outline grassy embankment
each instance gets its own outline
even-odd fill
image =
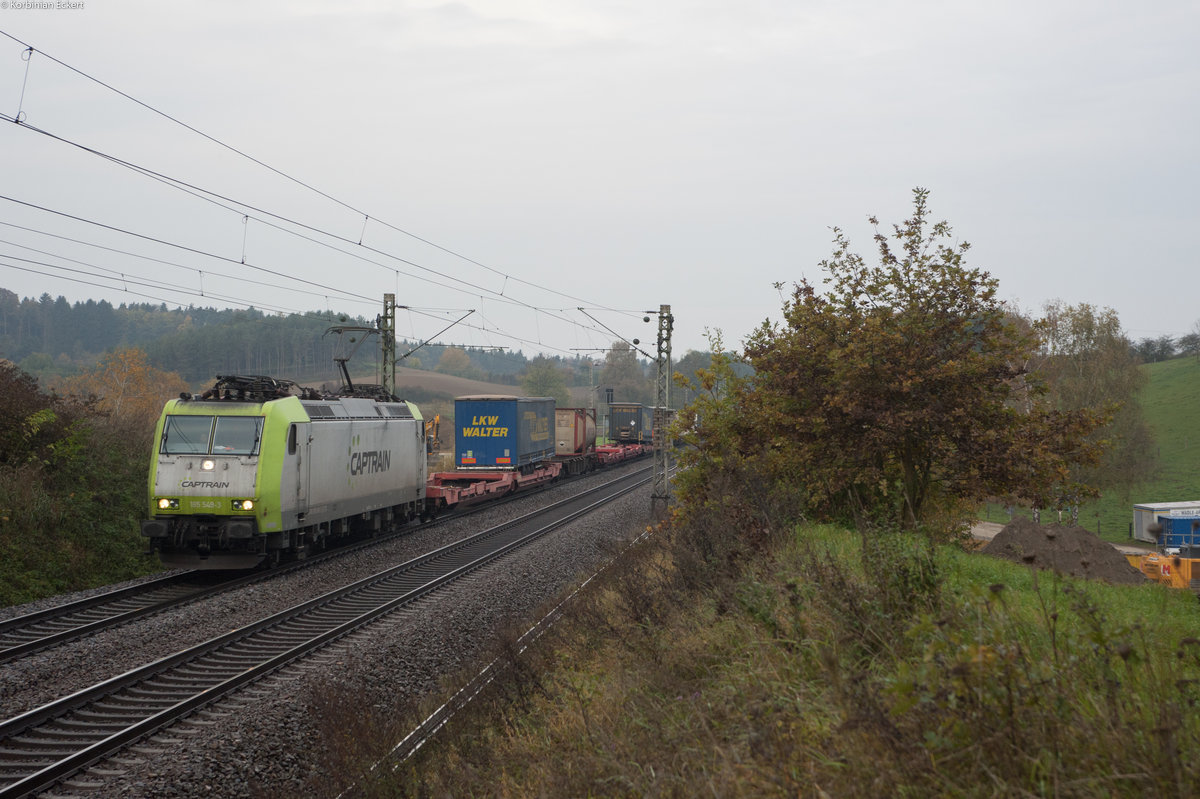
[[[918,539],[893,535],[864,539],[849,530],[808,526],[777,532],[769,544],[754,552],[714,519],[712,529],[662,532],[591,586],[544,639],[521,655],[508,639],[497,647],[510,669],[470,707],[386,781],[371,777],[372,795],[537,796],[1191,796],[1200,794],[1200,606],[1193,595],[1154,586],[1115,586],[1063,578],[947,545],[933,548]],[[326,722],[338,758],[325,771],[342,786],[433,704],[380,714],[342,702]],[[1191,417],[1169,397],[1186,395],[1194,365],[1157,371],[1146,411],[1157,430],[1176,437]],[[1173,473],[1164,445],[1164,470],[1152,493],[1192,491],[1186,477]],[[349,747],[346,722],[353,717],[361,731],[383,725],[394,735],[356,737]]]
[[[1156,456],[1158,470],[1143,483],[1125,490],[1111,491],[1084,506],[1080,515],[1080,525],[1106,540],[1123,543],[1129,540],[1133,504],[1160,502],[1200,500],[1200,359],[1185,357],[1146,366],[1150,379],[1141,396],[1143,410],[1157,441]],[[984,516],[987,521],[1006,522],[1008,518],[1000,507],[993,505],[987,508]]]
[[[865,558],[856,534],[826,527],[804,527],[756,553],[730,551],[731,559],[705,565],[691,537],[659,535],[588,592],[546,638],[520,656],[510,642],[500,648],[511,669],[385,784],[374,782],[370,795],[525,796],[1193,796],[1200,790],[1200,722],[1194,705],[1200,696],[1200,610],[1193,595],[1154,586],[1112,586],[1065,579],[950,546],[931,549],[914,539],[888,536],[874,540]],[[371,712],[338,702],[341,712],[328,719],[330,743],[340,743],[343,759],[327,768],[341,782],[359,770],[351,764],[397,739],[379,739],[347,754],[345,721]]]

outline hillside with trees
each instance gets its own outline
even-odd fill
[[[336,322],[328,312],[288,316],[269,315],[255,309],[237,310],[143,304],[112,305],[106,301],[68,302],[45,293],[38,299],[19,299],[11,292],[0,288],[0,354],[39,379],[70,377],[94,366],[104,354],[119,348],[142,350],[155,367],[178,373],[192,385],[210,379],[217,374],[287,374],[295,379],[310,379],[331,375],[338,337],[324,335],[330,326],[348,321],[345,316]],[[372,323],[358,318],[349,322],[363,325]]]
[[[196,388],[220,374],[265,374],[315,384],[339,379],[334,359],[346,356],[352,345],[329,329],[341,326],[372,327],[375,320],[320,310],[298,315],[274,315],[253,308],[240,310],[141,304],[112,305],[104,300],[70,303],[61,297],[22,298],[0,287],[0,354],[48,387],[92,368],[104,355],[118,349],[140,349],[154,368],[177,373]],[[399,366],[512,387],[515,394],[536,360],[535,373],[549,363],[562,372],[567,386],[588,386],[598,372],[589,357],[528,356],[520,350],[401,340],[396,342]],[[653,402],[651,365],[623,342],[617,341],[602,368],[600,385],[613,388],[617,400]],[[378,340],[358,349],[350,367],[358,374],[380,371]]]

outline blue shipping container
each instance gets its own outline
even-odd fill
[[[1186,545],[1195,545],[1200,546],[1200,516],[1174,516],[1160,515],[1157,520],[1162,526],[1163,530],[1161,546],[1166,549],[1174,549]]]
[[[470,396],[457,398],[455,402],[456,439],[455,443],[457,467],[461,469],[512,469],[537,463],[554,455],[555,402],[553,398],[533,398],[502,396]]]

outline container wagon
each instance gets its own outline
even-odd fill
[[[555,402],[553,398],[534,398],[503,396],[468,396],[455,399],[456,443],[456,467],[461,470],[512,468],[525,471],[554,455]]]
[[[652,440],[653,419],[651,410],[640,403],[618,402],[610,404],[610,423],[609,427],[611,440],[616,443],[627,443],[650,444]]]
[[[595,409],[577,408],[555,408],[555,461],[561,463],[567,475],[575,475],[592,471],[600,464],[596,454],[596,413]]]
[[[464,396],[455,399],[455,471],[430,475],[427,493],[430,511],[435,514],[444,508],[470,504],[557,479],[562,472],[562,464],[554,462],[555,403],[553,398],[541,397],[535,398],[508,396]]]

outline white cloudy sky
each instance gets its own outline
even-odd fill
[[[1200,7],[1194,0],[965,2],[856,0],[421,1],[149,2],[114,0],[5,0],[1,12],[0,113],[72,142],[64,143],[11,123],[0,129],[0,286],[25,295],[224,306],[226,297],[281,311],[333,308],[373,317],[385,291],[422,312],[399,314],[398,333],[424,339],[469,308],[477,312],[441,341],[558,352],[606,345],[613,337],[601,325],[652,343],[655,331],[637,312],[670,303],[676,316],[675,353],[704,346],[704,329],[721,329],[732,344],[781,310],[775,282],[820,281],[819,262],[831,253],[831,226],[843,227],[865,255],[872,252],[870,214],[889,224],[906,218],[914,186],[930,188],[932,214],[973,245],[968,262],[998,277],[1002,297],[1033,313],[1050,299],[1114,308],[1131,338],[1186,334],[1200,318],[1194,237],[1200,217]],[[72,146],[81,145],[223,196],[218,206]],[[340,201],[335,203],[153,112],[162,112]],[[269,226],[270,214],[308,226],[305,239]],[[193,252],[68,219],[61,213],[141,234]]]

